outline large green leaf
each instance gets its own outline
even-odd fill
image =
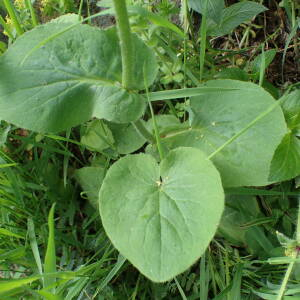
[[[270,175],[270,180],[275,181],[281,181],[288,180],[297,176],[300,175],[300,142],[299,138],[300,120],[300,90],[297,90],[285,96],[282,100],[282,106],[285,117],[289,130],[289,131],[283,139],[281,143],[276,150],[271,164]]]
[[[223,10],[222,15],[221,21],[216,24],[215,23],[211,23],[208,29],[208,35],[216,36],[220,36],[225,35],[229,33],[238,26],[242,23],[250,20],[258,14],[266,10],[266,8],[262,5],[252,1],[243,1],[234,4],[228,7]]]
[[[58,23],[50,23],[37,27],[21,36],[0,59],[0,70],[5,76],[0,77],[0,118],[22,127],[41,132],[57,132],[79,124],[88,120],[92,117],[104,118],[114,122],[126,123],[136,120],[143,114],[145,106],[145,98],[134,91],[127,91],[121,87],[121,78],[122,73],[120,47],[115,29],[105,31],[86,25],[80,25],[61,34],[53,35],[67,29],[70,24]],[[133,34],[135,64],[133,70],[136,90],[144,89],[144,70],[146,75],[146,81],[149,85],[153,83],[157,70],[157,66],[153,52]]]
[[[182,129],[171,132],[162,140],[165,147],[172,149],[179,146],[188,146],[197,147],[209,155],[211,154],[224,144],[231,138],[243,130],[261,114],[268,110],[276,102],[265,90],[254,84],[240,81],[228,80],[215,80],[207,83],[208,87],[219,86],[234,87],[238,89],[223,93],[202,95],[191,98],[191,107],[194,115],[193,122],[191,127],[183,126]],[[213,157],[213,161],[221,174],[223,185],[227,186],[262,186],[271,182],[268,179],[270,164],[275,151],[286,132],[286,126],[282,110],[278,106],[250,127],[242,134]]]
[[[198,259],[206,249],[216,230],[223,210],[224,195],[219,174],[213,165],[200,150],[192,148],[179,148],[170,152],[162,161],[159,166],[151,155],[142,154],[126,156],[114,164],[107,173],[100,191],[100,211],[104,228],[115,247],[135,266],[146,276],[152,280],[158,282],[169,280],[186,269]]]

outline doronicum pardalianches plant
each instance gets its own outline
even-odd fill
[[[156,282],[167,281],[188,268],[202,255],[215,234],[223,211],[224,201],[224,187],[261,186],[292,177],[299,172],[278,172],[278,166],[289,163],[285,157],[288,141],[293,140],[300,123],[298,107],[292,103],[300,95],[297,91],[277,101],[261,87],[252,83],[233,80],[212,80],[193,88],[152,92],[148,92],[157,77],[158,67],[155,54],[137,35],[131,33],[126,7],[124,0],[114,0],[117,28],[101,30],[67,17],[60,18],[34,28],[19,37],[0,58],[0,118],[21,127],[41,133],[52,133],[59,132],[93,119],[87,130],[84,142],[92,149],[103,148],[103,144],[114,144],[114,150],[123,156],[115,162],[103,177],[103,182],[96,200],[105,230],[116,249],[147,277]],[[150,102],[183,98],[190,97],[190,119],[183,123],[173,116],[165,115],[155,117]],[[148,104],[153,118],[146,123],[142,117]],[[89,142],[92,135],[106,135],[106,140],[101,139],[96,143]],[[146,153],[130,154],[142,148],[147,142]],[[85,176],[87,169],[80,173]]]

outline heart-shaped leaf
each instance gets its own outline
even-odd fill
[[[121,87],[122,68],[120,49],[118,39],[115,28],[105,31],[86,25],[79,25],[74,28],[63,33],[70,25],[62,23],[50,23],[37,27],[21,36],[0,59],[0,70],[5,76],[0,77],[0,118],[25,128],[41,132],[57,132],[79,124],[88,120],[92,117],[104,118],[114,122],[125,123],[137,120],[143,113],[145,108],[145,98],[134,91],[127,91]],[[158,69],[153,51],[133,34],[134,55],[136,63],[133,67],[134,81],[134,90],[144,89],[144,74],[149,85],[153,83]]]
[[[135,266],[146,276],[152,280],[158,282],[169,280],[186,269],[202,255],[216,231],[224,207],[224,196],[219,173],[213,165],[200,150],[192,148],[178,148],[170,152],[159,165],[152,156],[144,154],[126,156],[115,163],[108,171],[100,191],[100,211],[104,228],[115,247]]]
[[[194,114],[192,126],[187,128],[183,126],[182,130],[177,130],[168,134],[162,139],[163,143],[167,148],[172,149],[181,146],[190,146],[198,148],[210,155],[235,135],[243,130],[260,115],[269,109],[275,102],[271,95],[267,93],[264,89],[254,84],[240,81],[230,80],[215,80],[206,83],[210,87],[231,87],[237,89],[231,91],[212,94],[201,95],[191,98],[191,107]],[[266,185],[271,182],[268,180],[271,161],[275,151],[280,142],[287,131],[285,120],[280,106],[278,106],[252,125],[242,134],[213,157],[213,162],[221,173],[223,185],[228,187],[231,186],[261,186]]]

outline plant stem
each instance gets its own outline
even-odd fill
[[[300,199],[299,201],[298,213],[297,222],[296,236],[297,246],[299,246],[300,244]]]
[[[280,289],[277,296],[276,300],[282,300],[283,297],[286,289],[287,284],[295,263],[295,261],[291,261],[293,262],[290,262],[285,274],[284,278],[281,285]],[[300,202],[299,200],[298,209],[297,225],[296,232],[296,238],[297,246],[299,246],[300,244]],[[294,251],[294,252],[291,257],[293,258],[291,259],[296,259],[298,256],[298,250],[297,247]]]
[[[155,133],[155,137],[159,154],[161,161],[165,156],[165,155],[162,144],[161,143],[161,139],[159,134],[159,130],[157,125],[155,115],[152,106],[149,96],[149,92],[148,85],[146,79],[146,73],[144,68],[144,80],[146,93],[147,99],[151,114],[152,118],[154,131]]]
[[[130,27],[127,10],[126,8],[126,4],[125,0],[113,0],[116,15],[116,19],[118,31],[120,42],[121,53],[122,59],[122,84],[125,89],[129,89],[132,87],[133,75],[132,69],[134,61],[133,56],[133,52],[132,39]]]
[[[262,86],[264,78],[265,72],[265,59],[264,44],[263,44],[262,48],[261,59],[260,70],[259,85]]]
[[[206,46],[207,28],[207,12],[208,0],[203,0],[205,1],[204,12],[202,13],[201,28],[201,35],[200,54],[200,82],[202,81],[203,77],[204,68],[205,58]]]
[[[31,2],[31,0],[27,0],[25,1],[27,9],[30,11],[31,19],[33,27],[34,27],[38,25],[38,21],[34,10],[33,6]]]
[[[22,35],[24,33],[23,29],[22,29],[18,19],[17,15],[13,6],[10,0],[3,0],[5,7],[9,15],[16,30],[18,36]]]
[[[286,289],[287,284],[293,268],[295,263],[295,261],[291,261],[289,265],[286,272],[283,280],[279,291],[277,296],[276,300],[282,300],[283,297]],[[295,252],[292,257],[294,260],[297,256],[297,252]]]

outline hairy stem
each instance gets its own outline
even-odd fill
[[[126,4],[125,0],[113,0],[116,16],[117,25],[120,42],[121,53],[122,59],[122,84],[125,89],[130,89],[132,86],[133,78],[132,73],[132,67],[134,62],[133,55],[133,50],[131,33]]]

